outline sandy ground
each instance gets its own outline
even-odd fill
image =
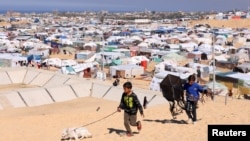
[[[204,104],[199,103],[198,114],[198,119],[200,119],[195,125],[191,124],[185,124],[184,122],[187,118],[186,114],[182,113],[176,117],[178,119],[173,120],[169,110],[169,105],[166,100],[166,104],[161,105],[144,109],[145,115],[144,119],[138,115],[138,120],[142,120],[142,129],[139,133],[135,126],[133,130],[135,134],[132,138],[118,135],[125,130],[123,123],[123,113],[116,112],[116,108],[119,103],[117,102],[94,98],[92,97],[81,98],[65,102],[61,102],[52,104],[35,107],[21,108],[17,108],[0,110],[0,134],[1,132],[0,140],[17,141],[55,141],[61,139],[61,134],[64,128],[85,126],[93,135],[93,137],[83,140],[94,141],[98,141],[102,140],[109,141],[120,140],[143,141],[147,140],[152,141],[164,141],[168,140],[183,141],[203,141],[207,140],[207,135],[208,125],[213,124],[250,124],[250,113],[249,100],[242,100],[230,98],[225,99],[225,97],[216,96],[214,101],[207,98]],[[136,79],[132,81],[135,87],[148,88],[150,81],[143,81],[139,79]],[[29,87],[21,84],[17,84],[12,86],[0,86],[1,92],[3,92],[22,87]],[[219,26],[229,26],[230,23],[227,24],[223,22]],[[248,28],[250,22],[245,22]],[[111,83],[111,81],[107,81],[107,83]],[[122,83],[127,80],[122,80]],[[231,24],[234,24],[234,20]],[[236,22],[240,24],[242,22]]]
[[[220,20],[213,20],[215,19],[203,20],[191,21],[189,25],[189,26],[193,26],[197,24],[207,24],[211,26],[213,28],[223,28],[221,27],[230,28],[250,28],[250,18],[246,19],[234,19],[224,20],[226,19]]]
[[[134,133],[133,137],[120,136],[121,133],[125,131],[125,127],[123,125],[123,111],[120,113],[115,111],[119,103],[115,101],[104,100],[92,97],[79,98],[74,100],[35,107],[17,108],[0,110],[0,134],[1,132],[0,140],[23,141],[53,141],[60,140],[62,132],[65,128],[80,127],[85,127],[93,134],[93,138],[88,138],[83,140],[96,141],[105,140],[109,141],[120,140],[143,141],[147,140],[154,141],[163,141],[167,140],[184,141],[200,141],[207,140],[207,136],[208,125],[215,124],[241,124],[245,125],[250,123],[250,113],[249,100],[242,100],[229,97],[216,96],[214,100],[207,98],[206,99],[205,103],[199,103],[199,107],[197,112],[199,121],[195,124],[186,124],[187,117],[185,113],[178,114],[177,119],[172,119],[169,109],[168,101],[164,104],[144,109],[145,116],[143,119],[139,114],[137,119],[142,121],[142,129],[139,133],[135,127],[131,127]],[[138,78],[131,80],[135,88],[138,87],[147,89],[150,82]],[[18,88],[34,87],[36,86],[27,86],[23,84],[16,84],[14,85],[6,85],[0,87],[1,92]],[[128,80],[125,79],[121,79],[121,84]],[[112,83],[112,80],[106,80],[105,83]]]
[[[198,119],[201,119],[195,124],[184,124],[187,117],[185,113],[178,115],[176,119],[173,120],[169,111],[168,103],[159,106],[151,107],[144,109],[145,115],[144,119],[138,115],[138,120],[142,120],[142,129],[139,133],[136,128],[137,127],[132,128],[135,134],[132,138],[118,135],[125,130],[123,123],[123,113],[116,112],[116,107],[118,106],[118,102],[111,101],[94,98],[93,97],[81,98],[75,100],[30,108],[20,108],[4,110],[0,110],[0,126],[2,127],[0,130],[1,135],[0,140],[23,141],[53,141],[61,139],[61,134],[64,128],[73,127],[78,127],[85,126],[93,135],[93,137],[84,140],[94,141],[107,140],[105,141],[122,140],[127,140],[127,138],[132,141],[143,141],[147,140],[154,141],[152,140],[163,141],[167,140],[184,141],[202,141],[207,140],[207,130],[209,124],[249,124],[250,110],[249,104],[250,104],[249,100],[241,100],[229,98],[227,99],[227,103],[225,103],[225,98],[217,96],[214,101],[206,98],[206,103],[200,105],[198,109]],[[98,106],[101,108],[97,111]]]

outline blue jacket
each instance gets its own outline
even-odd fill
[[[203,87],[199,85],[200,84],[194,82],[194,83],[190,85],[189,83],[185,83],[184,86],[184,90],[186,90],[186,92],[187,100],[194,101],[198,101],[199,99],[200,93],[198,92],[202,92],[204,91]]]

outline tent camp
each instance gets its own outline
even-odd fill
[[[7,54],[0,54],[0,67],[16,67],[18,66],[18,62],[22,61],[23,62],[27,62],[27,57],[25,56],[21,56],[21,54],[11,54],[5,53]]]
[[[217,73],[216,72],[215,77],[217,81],[226,85],[228,89],[232,89],[234,87],[238,88],[239,91],[237,93],[238,96],[245,94],[250,94],[250,88],[249,90],[250,84],[250,75],[248,74],[241,73],[235,72],[219,72],[221,73]]]

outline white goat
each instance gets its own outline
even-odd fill
[[[63,130],[61,140],[69,140],[71,141],[72,139],[77,140],[87,138],[91,138],[92,136],[92,135],[88,130],[88,129],[84,127],[80,127],[78,128],[66,128]]]

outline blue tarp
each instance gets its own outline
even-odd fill
[[[41,55],[29,55],[27,58],[28,62],[32,61],[32,60],[36,62],[41,62]]]

